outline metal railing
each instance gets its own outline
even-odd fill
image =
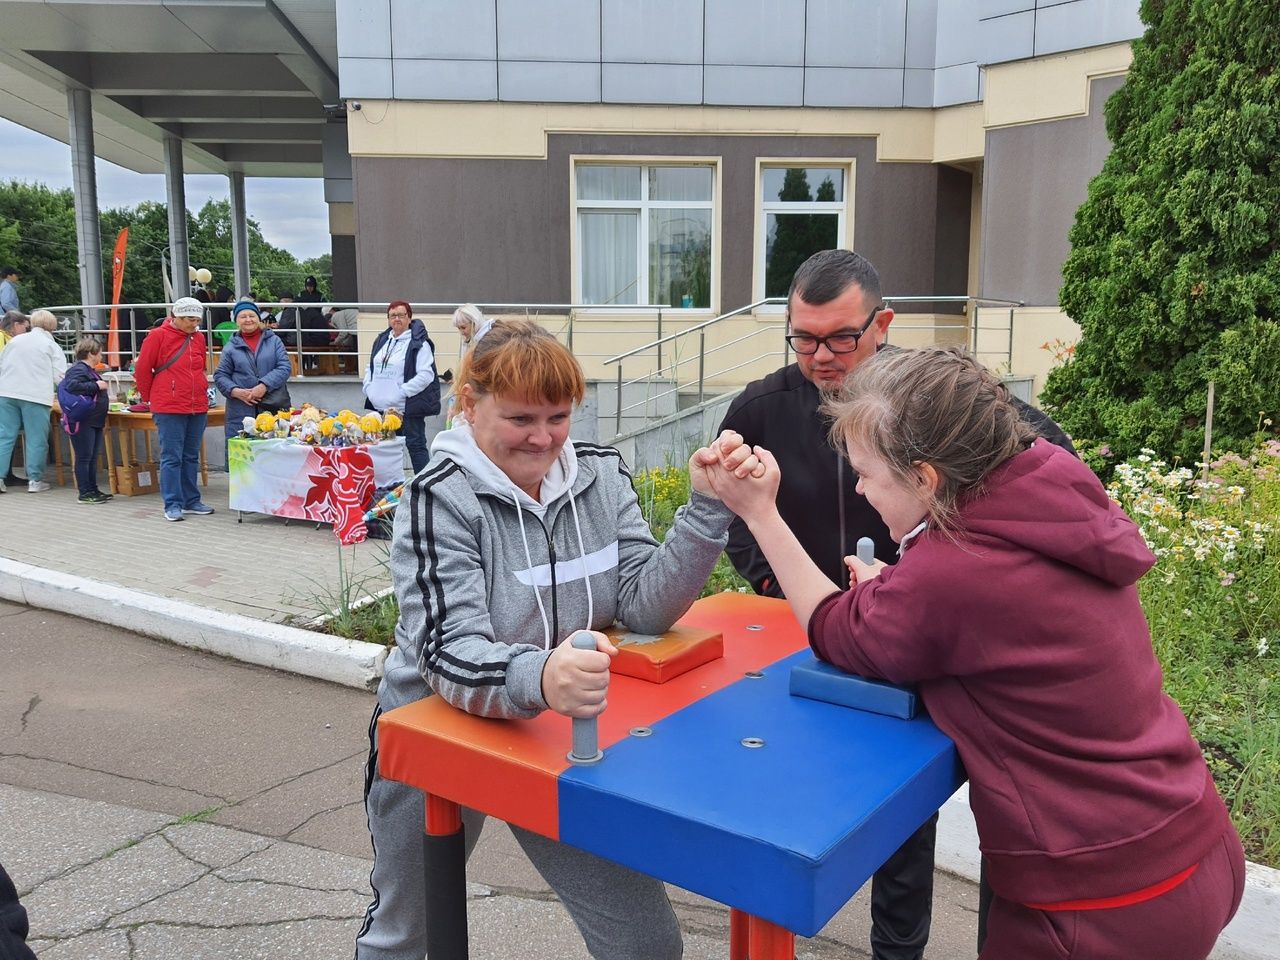
[[[355,378],[359,359],[358,331],[337,330],[326,322],[321,327],[304,325],[303,314],[310,309],[355,309],[362,313],[386,313],[389,302],[349,301],[298,302],[260,301],[257,306],[271,310],[286,321],[273,329],[285,340],[286,351],[297,359],[300,374],[315,372],[323,363],[322,358],[335,358],[342,370],[329,375]],[[576,326],[581,314],[637,317],[656,326],[657,336],[662,337],[664,314],[672,309],[668,304],[477,303],[486,316],[519,316],[546,322],[561,316],[562,322],[551,331],[582,359],[602,359],[612,350],[584,351],[575,342]],[[134,358],[146,333],[169,313],[172,303],[127,303],[114,306],[119,315],[118,331],[120,354]],[[68,355],[73,351],[75,338],[86,333],[106,340],[107,327],[85,326],[91,310],[106,318],[114,305],[95,304],[91,305],[63,305],[46,308],[60,317],[59,339]],[[434,341],[452,338],[451,314],[462,304],[450,302],[412,302],[415,319],[424,320]],[[205,303],[206,320],[201,326],[215,351],[226,344],[211,342],[220,332],[210,327],[209,320],[216,318],[230,320],[231,303]],[[590,337],[603,337],[607,346],[617,341],[614,332],[591,331]],[[318,342],[323,338],[336,340],[342,333],[351,333],[351,340],[342,344]],[[135,324],[133,310],[149,313],[144,327]],[[235,330],[225,330],[227,342]]]
[[[723,384],[732,373],[780,357],[784,366],[791,361],[787,341],[781,337],[781,351],[774,346],[742,358],[741,345],[762,335],[772,335],[785,330],[786,316],[779,312],[777,322],[763,322],[750,330],[708,347],[708,333],[716,326],[736,317],[756,314],[759,309],[785,305],[786,298],[774,297],[760,300],[608,358],[604,362],[604,366],[616,365],[614,423],[616,435],[622,435],[623,416],[652,406],[656,410],[661,400],[674,396],[673,405],[678,408],[681,395],[695,396],[697,405],[706,404],[708,381]],[[1024,304],[1020,301],[973,297],[928,295],[883,297],[886,304],[963,304],[965,324],[894,324],[890,332],[927,331],[937,343],[941,331],[953,334],[964,328],[972,352],[979,356],[979,331],[997,330],[1005,333],[1005,328],[978,327],[977,308],[990,306],[1007,307],[1009,311],[1006,350],[1002,363],[1007,368],[1013,355],[1013,311]],[[653,353],[654,364],[645,374],[624,380],[624,361]],[[708,370],[708,360],[721,352],[737,349],[729,366]],[[696,364],[696,377],[682,382],[681,366]],[[696,337],[696,350],[682,357],[681,345]],[[640,399],[624,402],[626,391],[637,388],[644,394]],[[671,363],[663,363],[664,346],[671,359]]]

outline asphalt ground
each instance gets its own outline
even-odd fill
[[[0,602],[0,860],[13,877],[32,921],[31,943],[43,960],[220,960],[348,957],[369,896],[370,851],[361,797],[372,694],[180,648],[98,623]],[[469,866],[472,956],[478,959],[587,958],[572,922],[501,824],[490,821]],[[929,959],[974,957],[976,887],[938,872]],[[728,912],[719,905],[672,887],[689,960],[728,957]],[[800,958],[869,957],[867,892],[865,888],[816,938],[797,943]]]

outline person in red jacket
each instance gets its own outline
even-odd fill
[[[834,440],[846,451],[861,492],[880,513],[901,553],[895,567],[846,558],[854,588],[843,593],[815,566],[781,519],[774,501],[780,475],[773,455],[758,446],[734,471],[712,470],[716,493],[747,522],[819,657],[851,673],[916,685],[935,723],[954,740],[969,775],[971,804],[994,895],[981,960],[1153,958],[1203,960],[1240,903],[1245,876],[1242,846],[1180,708],[1165,693],[1135,583],[1155,562],[1139,531],[1080,460],[1040,438],[1023,422],[1000,381],[957,348],[885,352],[863,363],[828,407]],[[736,450],[731,437],[719,455]]]
[[[215,509],[202,502],[197,484],[200,452],[207,420],[208,404],[208,382],[206,374],[206,341],[199,328],[203,313],[203,305],[195,298],[185,297],[174,302],[173,314],[145,337],[135,365],[135,381],[143,402],[148,403],[156,425],[160,448],[159,476],[165,519],[180,522],[186,514],[211,515]]]

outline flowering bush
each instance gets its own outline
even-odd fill
[[[655,537],[661,541],[674,520],[675,512],[690,499],[690,486],[688,468],[669,466],[641,472],[635,478],[635,485],[641,509]],[[726,555],[722,553],[701,595],[705,596],[728,591],[750,592],[750,587],[734,570]]]
[[[1108,491],[1135,521],[1159,562],[1139,584],[1139,592],[1151,627],[1154,646],[1164,668],[1166,689],[1184,710],[1231,811],[1251,859],[1280,865],[1280,680],[1276,668],[1280,642],[1280,441],[1268,440],[1246,458],[1229,452],[1210,464],[1206,476],[1163,462],[1149,449],[1115,467]]]

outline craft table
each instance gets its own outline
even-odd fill
[[[805,635],[783,600],[723,593],[697,602],[680,624],[722,631],[725,655],[660,685],[614,674],[598,732],[603,761],[582,767],[568,763],[572,721],[549,711],[530,721],[485,719],[457,710],[435,695],[380,716],[378,731],[380,774],[425,792],[427,875],[449,856],[461,864],[460,806],[474,808],[730,906],[732,959],[791,960],[795,935],[815,935],[891,854],[955,792],[964,778],[954,745],[926,716],[902,720],[789,695],[790,666],[811,658]],[[461,868],[455,865],[432,889],[428,954],[435,960],[466,958],[465,888]]]
[[[263,439],[232,438],[228,443],[229,507],[234,510],[332,524],[335,534],[344,545],[363,541],[368,533],[363,514],[370,508],[376,487],[397,485],[405,481],[404,458],[406,449],[404,439],[397,437],[374,444],[337,447],[318,447],[283,438]]]
[[[108,412],[104,430],[104,449],[108,470],[111,493],[119,493],[116,475],[116,464],[115,449],[120,449],[121,465],[127,467],[132,464],[152,462],[152,434],[158,432],[152,413],[144,412]],[[225,407],[213,407],[208,410],[206,428],[221,427],[225,424]],[[201,484],[208,486],[207,460],[202,442],[200,453]],[[142,433],[145,457],[140,461],[137,456],[138,448],[135,442],[135,433]]]

